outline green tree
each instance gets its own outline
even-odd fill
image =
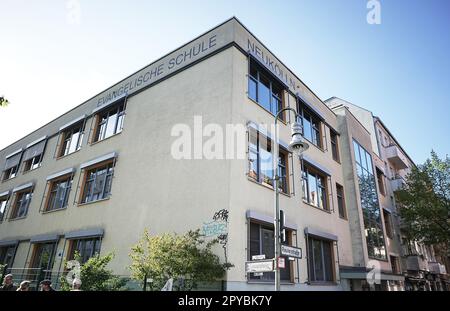
[[[4,107],[7,106],[9,102],[5,97],[1,96],[0,97],[0,107]]]
[[[114,257],[114,253],[110,253],[104,256],[96,255],[92,257],[81,266],[81,272],[79,277],[82,282],[82,290],[87,291],[113,291],[124,290],[127,280],[113,274],[112,270],[107,269],[107,266]],[[61,278],[61,290],[71,290],[71,285],[67,281],[65,276]],[[76,252],[74,260],[81,262],[80,256]]]
[[[219,257],[212,252],[212,247],[218,243],[217,239],[206,242],[200,234],[200,230],[190,231],[183,235],[173,234],[166,234],[151,236],[146,229],[144,235],[136,245],[132,247],[130,255],[132,263],[130,269],[135,280],[142,281],[146,278],[152,279],[152,289],[160,290],[168,279],[174,278],[174,288],[181,290],[189,290],[196,289],[200,282],[211,282],[219,280],[224,276],[226,270],[233,265],[226,263],[221,265]],[[176,281],[183,279],[183,284],[176,285]]]
[[[400,204],[400,215],[402,219],[402,230],[409,241],[417,240],[429,245],[434,245],[441,255],[448,256],[450,248],[450,158],[440,159],[436,153],[432,150],[431,157],[424,164],[412,169],[406,180],[406,187],[397,193],[397,199]]]

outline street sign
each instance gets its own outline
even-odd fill
[[[284,256],[293,257],[301,259],[302,257],[302,250],[303,249],[299,248],[285,245],[281,245],[281,254]]]
[[[285,258],[281,257],[279,257],[278,260],[278,268],[283,269],[285,268]]]
[[[262,260],[266,259],[265,255],[264,254],[262,255],[253,255],[252,257],[252,261],[258,260]]]
[[[251,273],[268,272],[272,272],[274,269],[274,261],[273,259],[269,259],[267,260],[247,261],[245,264],[245,269],[246,273]]]

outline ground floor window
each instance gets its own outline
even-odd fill
[[[335,282],[334,255],[334,251],[333,242],[328,240],[323,240],[318,238],[308,237],[308,256],[307,258],[308,262],[309,282]]]
[[[252,260],[252,256],[261,255],[265,255],[265,259],[270,259],[274,258],[274,232],[273,225],[266,224],[262,224],[255,222],[250,222],[250,245],[249,260]],[[274,272],[265,272],[260,274],[250,273],[249,278],[251,280],[274,281],[275,277]],[[286,258],[286,268],[281,270],[281,280],[287,281],[291,281],[291,267],[290,263]],[[287,232],[288,240],[289,241],[290,232]]]
[[[84,263],[94,256],[100,253],[101,241],[100,236],[95,238],[87,238],[83,239],[71,240],[70,243],[68,255],[68,260],[72,260],[79,256],[81,262],[79,263]]]
[[[32,274],[32,279],[37,280],[41,280],[51,278],[52,271],[54,260],[56,248],[56,242],[50,242],[46,243],[38,243],[34,244],[34,249],[30,267],[32,268],[29,274]]]
[[[9,246],[0,247],[0,264],[9,266],[10,267],[12,266],[16,249],[16,245],[7,245]]]

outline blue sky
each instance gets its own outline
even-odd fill
[[[447,93],[450,88],[450,18],[450,0],[381,0],[381,25],[369,25],[366,21],[366,0],[226,1],[130,1],[44,0],[38,1],[0,0],[0,41],[0,93],[8,97],[12,104],[0,112],[0,148],[4,147],[101,91],[114,83],[232,16],[236,16],[316,93],[322,99],[337,96],[371,110],[384,121],[414,161],[421,163],[428,157],[431,149],[435,149],[441,157],[450,152],[450,104]],[[78,3],[80,10],[79,20],[72,18],[75,11]]]

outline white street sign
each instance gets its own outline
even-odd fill
[[[303,249],[299,248],[285,245],[281,245],[281,254],[284,256],[293,257],[301,259],[302,257],[302,250]]]
[[[251,273],[268,272],[272,272],[274,269],[274,260],[272,259],[268,259],[268,260],[248,261],[245,263],[245,267],[246,273]]]
[[[253,255],[252,257],[252,261],[258,260],[262,260],[266,259],[265,255],[264,254],[262,255]]]

